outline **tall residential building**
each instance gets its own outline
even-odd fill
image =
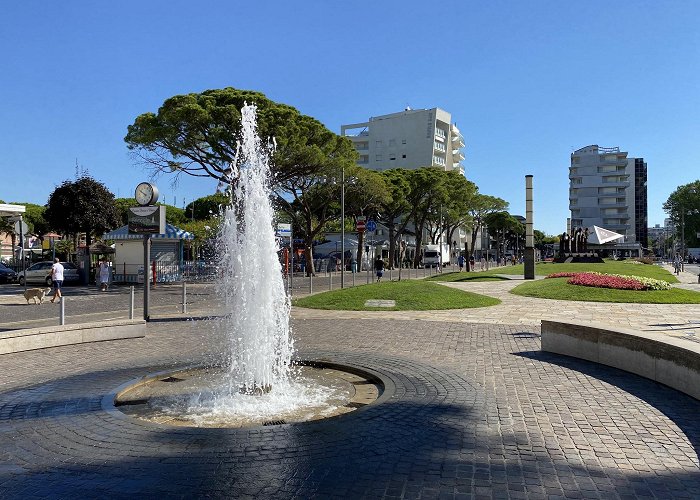
[[[577,150],[571,154],[571,163],[569,172],[571,225],[575,227],[586,227],[590,228],[594,225],[625,235],[625,243],[640,243],[644,248],[647,244],[647,165],[642,158],[629,158],[627,152],[621,152],[619,147],[603,148],[595,144]]]
[[[353,143],[359,154],[358,165],[373,170],[386,170],[394,168],[414,169],[426,166],[433,166],[448,170],[457,170],[464,174],[464,168],[461,162],[465,157],[462,151],[465,145],[464,140],[457,127],[451,120],[451,114],[439,108],[413,110],[407,107],[405,111],[370,118],[368,122],[342,125],[340,134],[349,138]]]

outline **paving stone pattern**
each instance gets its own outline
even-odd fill
[[[700,498],[700,402],[658,384],[614,369],[539,351],[539,333],[536,327],[400,320],[340,320],[330,318],[293,321],[300,357],[347,363],[380,371],[393,382],[396,390],[387,402],[322,422],[243,429],[182,429],[145,424],[104,410],[100,400],[120,384],[153,371],[209,361],[225,342],[206,322],[159,322],[149,324],[146,339],[97,343],[0,356],[0,498],[132,498],[136,497],[327,498]]]

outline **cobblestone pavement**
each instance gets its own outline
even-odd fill
[[[73,498],[193,497],[284,498],[700,498],[700,402],[641,377],[584,361],[540,352],[538,327],[441,321],[413,321],[382,319],[305,319],[296,310],[293,325],[300,358],[327,359],[381,371],[396,387],[389,400],[334,419],[311,423],[234,430],[173,428],[148,425],[103,410],[101,399],[120,384],[154,371],[208,361],[224,343],[208,322],[150,322],[147,338],[70,346],[0,356],[0,498],[68,497]]]

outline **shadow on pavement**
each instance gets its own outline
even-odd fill
[[[513,354],[526,358],[553,364],[596,378],[616,387],[642,400],[662,413],[677,425],[688,438],[698,457],[700,457],[700,422],[697,417],[700,413],[700,401],[669,387],[646,378],[612,367],[580,359],[542,351],[524,351]]]

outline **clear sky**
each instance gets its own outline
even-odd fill
[[[0,199],[44,204],[56,185],[75,176],[76,162],[120,197],[132,196],[134,186],[148,176],[131,158],[123,140],[128,125],[142,112],[155,111],[168,96],[229,86],[258,91],[314,117],[339,134],[340,125],[411,108],[440,107],[450,112],[466,139],[466,176],[479,186],[480,192],[505,198],[514,214],[524,214],[524,175],[534,174],[535,227],[549,234],[562,233],[568,214],[568,172],[570,152],[586,145],[615,146],[649,162],[649,225],[663,223],[662,204],[676,187],[700,178],[697,152],[700,136],[700,1],[629,1],[461,0],[440,2],[397,0],[338,2],[325,0],[244,2],[219,0],[192,1],[164,0],[105,2],[66,0],[59,2],[6,2],[0,20],[0,145]],[[214,182],[185,178],[173,187],[168,177],[156,180],[166,203],[179,205],[214,191]]]

